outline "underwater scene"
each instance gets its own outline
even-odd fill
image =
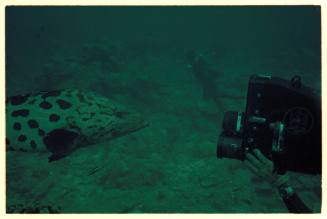
[[[5,36],[6,112],[6,213],[289,213],[320,213],[321,209],[321,65],[321,14],[318,6],[85,6],[6,6]]]

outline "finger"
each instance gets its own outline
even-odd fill
[[[258,159],[260,161],[263,163],[271,163],[271,160],[267,159],[261,152],[260,150],[256,149],[253,150],[253,151],[255,155]]]
[[[255,157],[250,153],[246,153],[246,159],[253,165],[258,168],[261,166],[262,166],[262,165],[256,157]]]
[[[250,170],[252,172],[255,174],[259,173],[258,172],[258,169],[249,162],[250,161],[245,160],[244,162],[245,164]]]

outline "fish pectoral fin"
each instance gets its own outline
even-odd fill
[[[48,161],[49,163],[54,161],[59,160],[65,157],[67,155],[63,155],[53,154],[48,157]]]
[[[79,133],[70,130],[62,129],[55,129],[47,134],[47,135],[43,140],[43,141],[47,148],[52,154],[49,158],[49,162],[53,161],[58,160],[70,154],[77,146],[76,141],[79,136]]]

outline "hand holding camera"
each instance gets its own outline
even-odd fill
[[[321,164],[322,160],[321,147],[321,97],[314,92],[311,88],[304,86],[301,82],[301,78],[297,76],[293,77],[290,81],[274,77],[253,75],[249,81],[246,108],[245,112],[229,111],[224,114],[222,134],[220,134],[217,146],[217,158],[229,158],[243,160],[245,163],[256,175],[265,179],[277,188],[290,213],[312,213],[312,210],[305,205],[294,190],[288,183],[288,176],[285,174],[287,170],[304,173],[317,174],[321,174]]]
[[[254,174],[266,180],[278,189],[284,186],[288,185],[288,175],[284,174],[285,175],[281,175],[273,172],[274,168],[273,162],[265,157],[258,149],[254,149],[253,152],[254,156],[250,153],[246,153],[245,157],[246,157],[245,163]]]
[[[249,81],[246,106],[245,112],[229,111],[224,113],[223,126],[223,130],[219,137],[217,148],[217,158],[230,158],[244,160],[246,153],[259,149],[263,155],[272,160],[274,172],[282,174],[289,170],[303,173],[316,174],[321,174],[321,96],[316,94],[314,90],[302,84],[300,77],[296,76],[289,80],[269,76],[253,75]]]

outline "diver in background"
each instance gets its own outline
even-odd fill
[[[251,153],[247,153],[245,163],[250,169],[253,173],[262,178],[265,179],[275,187],[278,189],[279,193],[288,209],[292,213],[313,213],[312,210],[307,207],[299,197],[292,187],[289,184],[288,179],[288,175],[284,174],[283,176],[273,172],[274,168],[273,162],[265,157],[258,149],[253,149],[253,156]]]
[[[244,99],[244,95],[239,95],[231,94],[223,89],[217,85],[224,83],[222,76],[222,72],[218,70],[208,61],[203,53],[197,52],[194,50],[188,50],[186,53],[186,61],[195,79],[201,87],[203,95],[203,99],[208,100],[212,100],[221,112],[226,111],[224,102],[222,98],[235,99]]]
[[[198,81],[202,88],[203,94],[203,98],[205,99],[209,99],[213,100],[219,109],[224,109],[223,105],[221,101],[221,91],[218,90],[216,84],[217,79],[219,75],[219,72],[217,72],[211,68],[210,68],[208,63],[205,60],[202,54],[198,53],[197,53],[193,50],[189,50],[186,54],[186,59],[196,80]]]

